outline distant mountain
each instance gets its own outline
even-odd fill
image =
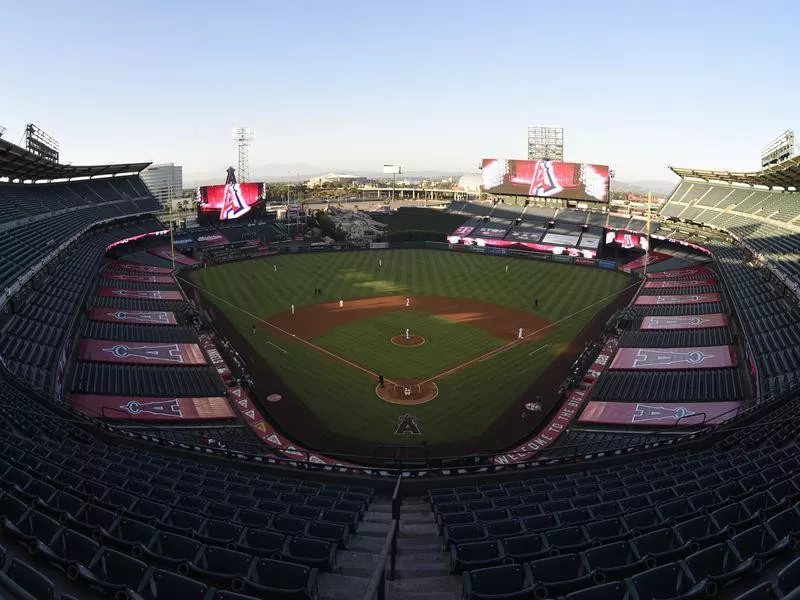
[[[611,190],[617,192],[628,192],[638,194],[646,194],[651,191],[655,196],[666,197],[675,187],[678,181],[652,180],[646,180],[626,182],[615,179],[611,179]]]

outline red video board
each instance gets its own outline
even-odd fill
[[[243,216],[263,198],[264,183],[230,183],[224,185],[208,186],[197,188],[198,211],[202,213],[209,213],[218,212],[220,221],[239,218]]]
[[[620,348],[614,358],[609,368],[613,370],[676,370],[726,368],[737,366],[737,360],[734,346],[724,345],[718,346],[663,348]]]
[[[724,313],[708,313],[710,314],[692,315],[668,316],[644,316],[640,329],[643,330],[674,330],[699,329],[725,327],[729,324]]]
[[[173,366],[178,365],[206,364],[206,359],[200,347],[196,344],[174,343],[156,343],[102,340],[85,339],[80,341],[79,359],[100,362],[117,362],[133,364],[143,364]]]
[[[73,407],[90,417],[115,420],[158,421],[226,420],[235,419],[236,415],[225,397],[174,398],[132,397],[72,394],[69,399]]]
[[[718,424],[736,416],[743,407],[743,402],[717,402],[668,404],[652,403],[626,403],[590,401],[578,419],[578,423],[584,423],[648,427],[671,426],[679,425],[683,426],[707,424]]]
[[[579,200],[604,202],[608,200],[609,180],[609,166],[581,163],[569,163],[545,160],[482,159],[482,188],[486,193],[531,196],[536,197],[552,197]]]
[[[638,296],[634,304],[637,305],[685,305],[705,303],[718,302],[721,300],[720,294],[716,292],[710,293],[681,295],[642,295]]]

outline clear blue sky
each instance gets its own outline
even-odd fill
[[[800,86],[796,54],[800,1],[669,1],[423,1],[296,0],[239,2],[32,0],[2,3],[3,55],[0,125],[8,126],[7,139],[19,142],[25,122],[35,122],[61,141],[63,158],[76,164],[136,160],[183,163],[186,177],[220,173],[236,159],[229,132],[232,126],[255,127],[258,138],[251,149],[251,169],[268,164],[306,164],[328,168],[377,169],[388,161],[412,169],[474,170],[483,156],[525,158],[527,125],[560,125],[566,128],[566,159],[609,164],[621,180],[668,179],[667,165],[719,168],[756,168],[760,147],[787,128],[799,128]]]

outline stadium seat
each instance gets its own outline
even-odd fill
[[[156,569],[138,595],[146,600],[170,600],[174,599],[187,600],[205,600],[209,592],[209,588],[205,584],[170,571]]]
[[[625,541],[621,541],[595,547],[585,550],[582,555],[587,568],[591,571],[598,570],[604,572],[609,579],[620,579],[644,569],[646,565],[646,559],[637,554],[629,542]]]
[[[16,522],[12,522],[8,519],[4,519],[3,524],[4,529],[21,543],[25,544],[28,549],[32,552],[36,549],[38,543],[41,542],[47,545],[55,537],[60,527],[59,523],[50,517],[36,510],[29,510]]]
[[[563,527],[563,528],[547,530],[544,534],[550,549],[551,553],[567,553],[579,551],[593,544],[593,540],[589,540],[586,536],[585,530],[581,527]]]
[[[697,552],[685,558],[686,565],[696,581],[709,580],[715,583],[721,588],[729,582],[750,573],[760,572],[763,564],[760,558],[751,557],[743,560],[737,554],[728,544],[718,543]]]
[[[713,583],[706,581],[696,582],[686,567],[681,562],[673,562],[644,571],[630,577],[629,582],[629,588],[633,600],[652,600],[656,598],[665,600],[672,598],[684,600],[689,600],[693,598],[700,598],[714,593],[716,589]]]
[[[760,558],[764,560],[774,557],[783,552],[792,550],[796,547],[797,543],[795,539],[789,536],[778,540],[766,525],[757,525],[734,536],[730,541],[730,543],[739,556],[744,559],[751,557]]]
[[[582,590],[570,593],[565,596],[565,600],[629,600],[630,596],[628,588],[625,582],[614,581],[586,588]]]
[[[481,541],[489,537],[485,525],[455,525],[453,526],[448,526],[443,529],[443,540],[445,551],[453,544]]]
[[[709,515],[704,514],[676,524],[673,528],[678,537],[685,543],[691,543],[696,545],[695,550],[723,540],[727,538],[728,529],[720,529],[717,524],[713,521]]]
[[[36,545],[36,552],[42,555],[49,561],[64,569],[71,564],[80,564],[88,566],[100,550],[100,545],[95,541],[75,531],[63,527],[48,543],[38,541]]]
[[[332,542],[342,549],[346,548],[349,542],[350,536],[350,529],[346,526],[332,523],[317,521],[311,521],[307,523],[304,535],[306,537]]]
[[[458,544],[454,544],[450,546],[450,552],[451,572],[457,574],[467,570],[483,568],[502,564],[506,559],[506,555],[502,545],[497,539],[477,542]]]
[[[564,554],[557,556],[544,558],[528,563],[537,589],[536,597],[545,598],[556,597],[575,590],[595,584],[605,583],[606,575],[598,569],[590,570],[578,554]]]
[[[516,562],[526,562],[550,555],[550,548],[545,537],[541,534],[529,534],[524,535],[504,538],[501,542],[502,547],[506,555]]]
[[[337,568],[336,555],[336,545],[330,542],[325,541],[299,537],[291,537],[286,539],[281,553],[282,559],[291,562],[303,564],[310,567],[314,567],[321,571],[335,572]]]
[[[0,574],[0,581],[5,589],[9,591],[16,597],[25,600],[56,600],[55,587],[52,581],[33,566],[17,558],[12,558],[10,563]]]
[[[148,545],[141,548],[142,557],[168,568],[177,568],[179,564],[186,562],[194,562],[202,548],[202,543],[192,538],[166,531],[160,531],[151,540]]]
[[[504,519],[506,520],[488,522],[485,525],[486,530],[489,537],[497,539],[503,539],[507,537],[518,536],[525,533],[525,528],[523,522],[519,519]]]
[[[800,537],[800,510],[795,506],[787,508],[771,517],[767,522],[767,526],[777,540],[788,536],[795,538]]]
[[[104,544],[117,548],[124,552],[129,552],[136,546],[147,546],[157,532],[157,530],[153,527],[132,519],[123,518],[117,521],[114,525],[108,532],[101,532],[101,538]]]
[[[278,560],[266,559],[258,559],[252,563],[247,577],[243,582],[247,591],[265,597],[280,599],[285,598],[315,600],[317,596],[317,581],[318,573],[316,569],[301,565]]]
[[[210,584],[226,586],[233,586],[233,590],[241,590],[241,582],[247,575],[250,565],[253,560],[252,556],[245,553],[216,546],[203,546],[201,550],[193,560],[181,563],[178,568],[179,573],[202,581]]]
[[[605,544],[631,537],[632,533],[628,528],[625,522],[622,518],[617,517],[608,519],[592,521],[584,525],[586,538],[595,540],[598,544]]]
[[[468,600],[498,599],[507,600],[523,600],[530,597],[534,591],[534,584],[530,569],[527,564],[516,564],[512,565],[504,565],[474,570],[462,573],[463,599]]]
[[[67,575],[71,578],[79,578],[87,583],[100,589],[107,593],[124,592],[129,589],[137,593],[146,582],[148,567],[146,563],[111,549],[103,548],[94,558],[89,565],[83,565],[79,563],[70,564],[67,568]]]
[[[765,582],[755,586],[735,597],[735,600],[781,600],[781,596],[776,591],[772,583],[768,582]]]
[[[672,528],[664,528],[632,538],[631,543],[639,556],[645,558],[647,566],[651,567],[675,560],[687,554],[689,549],[693,546],[692,542],[683,542]]]

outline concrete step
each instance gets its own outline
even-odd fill
[[[350,538],[350,541],[347,550],[358,552],[369,552],[377,554],[382,548],[384,541],[384,537],[374,536],[365,536],[357,535]]]
[[[428,594],[437,592],[451,594],[448,598],[459,598],[461,591],[461,580],[458,576],[448,575],[441,576],[408,578],[402,577],[398,577],[394,580],[387,583],[387,589],[393,592],[410,592],[420,594],[426,594],[426,598],[430,597]]]
[[[461,596],[461,592],[430,592],[424,591],[418,592],[414,592],[391,590],[387,590],[386,596],[387,600],[460,600]]]
[[[398,555],[406,555],[423,552],[424,553],[434,553],[442,551],[442,542],[414,541],[407,540],[400,544],[398,544]]]
[[[337,560],[340,571],[343,575],[362,577],[367,579],[371,577],[377,564],[380,550],[374,552],[361,552],[348,549],[337,552]]]
[[[366,521],[368,522],[361,522],[357,530],[357,535],[361,536],[384,537],[386,536],[389,530],[389,523],[379,523]]]
[[[430,523],[424,524],[405,524],[401,522],[399,529],[399,539],[401,540],[405,538],[426,538],[432,540],[439,539],[438,531],[434,525]]]
[[[366,590],[368,579],[342,574],[320,573],[318,577],[319,600],[349,600],[361,598]]]

